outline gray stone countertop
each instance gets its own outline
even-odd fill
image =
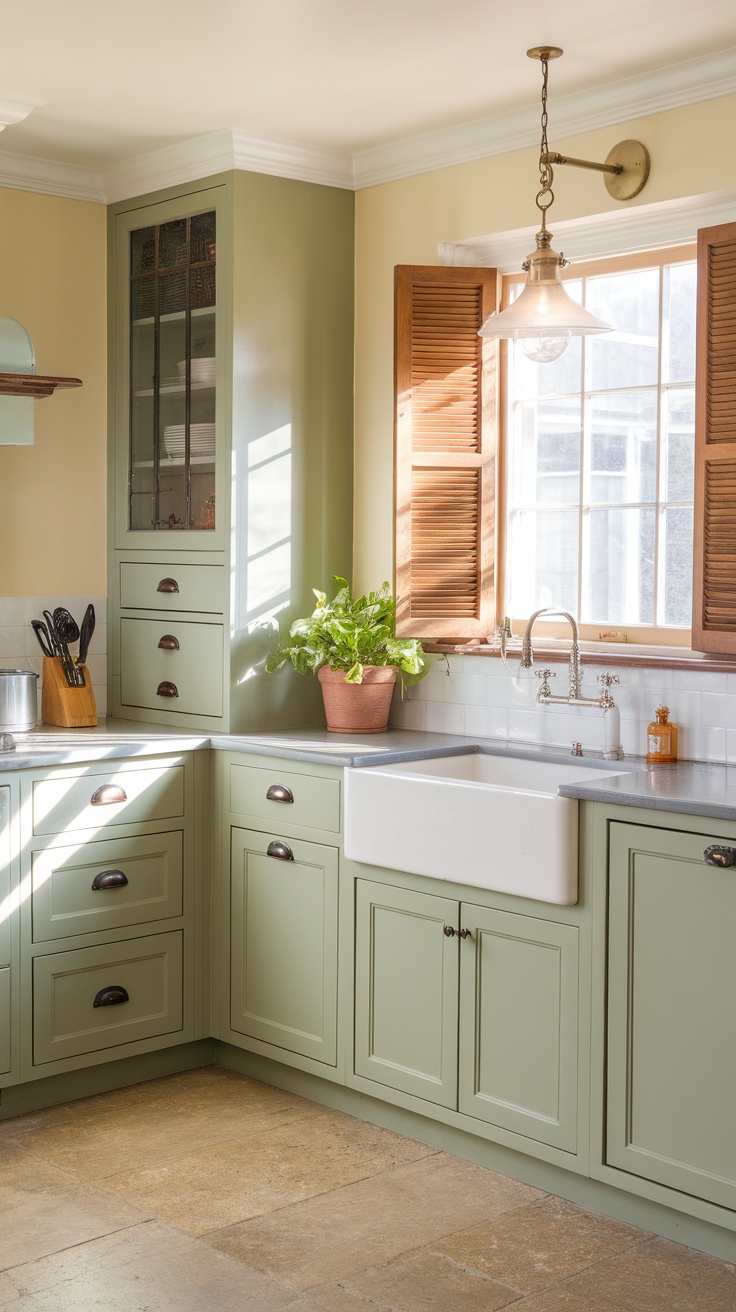
[[[574,762],[568,751],[503,740],[474,739],[458,735],[402,730],[373,735],[334,735],[321,728],[253,735],[201,734],[174,730],[169,726],[108,719],[93,729],[72,730],[43,726],[29,734],[17,735],[15,751],[0,753],[0,771],[210,748],[348,767],[369,767],[481,751],[496,755],[570,764]],[[596,778],[560,785],[560,795],[592,801],[736,820],[736,766],[685,761],[671,766],[647,766],[642,758],[632,757],[620,762],[604,761],[600,754],[589,754],[573,763],[595,767]]]

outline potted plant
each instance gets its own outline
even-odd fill
[[[335,575],[338,592],[330,602],[324,592],[314,589],[317,605],[311,616],[296,620],[290,627],[290,642],[280,646],[267,658],[266,671],[275,672],[288,661],[303,675],[317,674],[322,687],[328,730],[334,732],[378,733],[387,730],[390,703],[397,676],[401,678],[402,696],[405,686],[418,681],[428,673],[431,662],[418,640],[397,638],[395,634],[395,602],[387,582],[377,591],[355,598],[346,579]]]

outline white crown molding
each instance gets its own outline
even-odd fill
[[[105,203],[101,174],[94,169],[8,153],[0,151],[0,187],[58,196],[67,198]]]
[[[572,135],[723,96],[736,92],[736,47],[718,53],[556,99],[552,108],[551,145]],[[536,145],[539,139],[539,112],[537,106],[504,113],[356,153],[353,158],[355,188],[359,189]]]
[[[0,152],[0,185],[109,203],[235,168],[265,173],[349,189],[360,189],[536,145],[538,141],[538,108],[527,107],[350,154],[259,137],[238,129],[224,129],[124,161],[103,171]],[[574,134],[736,93],[736,47],[558,99],[553,106],[552,145]],[[9,96],[0,99],[0,128],[19,119],[44,102]]]
[[[0,97],[0,131],[6,127],[22,121],[29,115],[34,108],[43,107],[47,102],[40,99],[4,93]]]
[[[733,221],[736,216],[736,188],[713,193],[598,214],[552,224],[555,250],[568,243],[575,262],[676,245],[695,240],[697,229]],[[453,265],[496,268],[502,273],[518,271],[522,261],[534,247],[534,235],[537,225],[526,228],[450,243],[441,243],[438,249],[438,262],[442,265]]]
[[[233,169],[247,170],[353,189],[352,166],[350,155],[261,138],[237,129],[225,129],[129,160],[105,170],[103,176],[104,193],[108,202],[126,199],[150,191],[195,181],[205,176]]]

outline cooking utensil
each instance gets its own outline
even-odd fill
[[[38,722],[37,686],[38,676],[35,672],[13,669],[0,669],[0,733],[21,733],[33,729]]]
[[[41,621],[32,619],[31,624],[35,632],[43,653],[47,657],[53,657],[55,653],[51,641],[46,625]]]
[[[42,611],[46,623],[55,653],[59,660],[65,675],[68,686],[72,687],[79,686],[76,677],[76,671],[66,644],[57,630],[55,619],[55,614],[63,608],[59,608],[54,614],[48,611]]]
[[[80,666],[85,663],[90,641],[95,628],[95,612],[93,604],[90,603],[85,612],[80,629],[79,652],[77,659],[77,665]]]

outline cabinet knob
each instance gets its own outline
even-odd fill
[[[176,651],[180,650],[180,645],[178,640],[174,635],[166,634],[161,637],[157,645],[159,650]]]
[[[721,868],[726,868],[732,866],[736,861],[736,849],[731,847],[716,844],[706,848],[703,854],[704,860],[707,864]]]
[[[129,882],[127,877],[123,871],[115,869],[102,871],[97,873],[94,878],[91,885],[92,891],[120,888],[127,886]]]
[[[95,806],[118,804],[127,801],[127,795],[124,789],[118,785],[114,784],[107,784],[99,787],[93,794],[90,800],[90,805]]]
[[[158,686],[156,692],[158,696],[168,698],[178,698],[179,695],[177,686],[173,683],[169,681],[162,681]]]
[[[156,590],[158,593],[169,594],[179,593],[179,587],[177,581],[171,577],[166,577],[159,582]]]
[[[460,937],[464,940],[472,936],[471,930],[465,928],[458,931]]]
[[[289,845],[280,840],[273,840],[268,845],[266,854],[271,857],[287,861],[294,861],[294,856],[292,850]]]
[[[451,938],[455,936],[456,932],[453,926],[448,925],[444,925],[443,932],[446,937]]]
[[[99,991],[96,995],[93,1001],[93,1006],[96,1007],[118,1005],[129,1001],[129,995],[126,989],[122,986],[107,986]]]
[[[276,783],[270,786],[266,793],[266,799],[282,803],[294,803],[294,798],[293,793],[288,786]]]

